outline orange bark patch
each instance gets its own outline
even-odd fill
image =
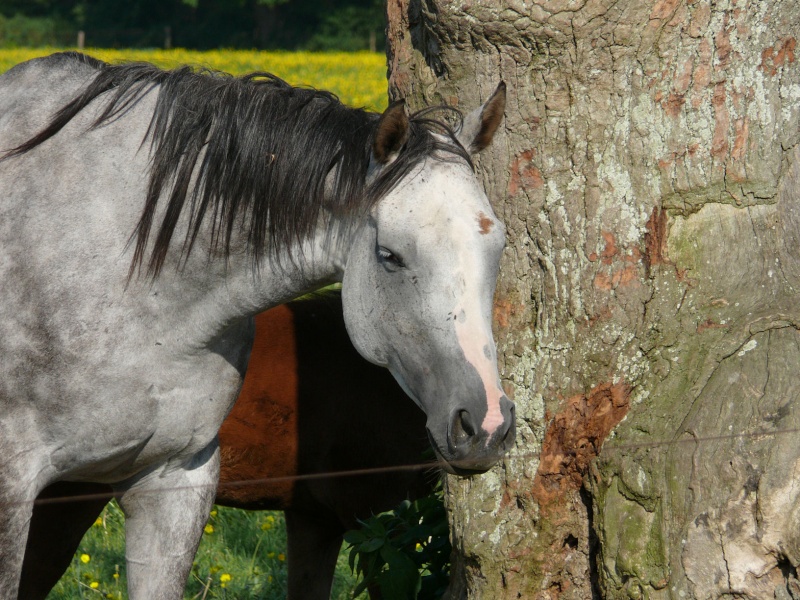
[[[650,15],[650,20],[662,21],[670,16],[675,11],[681,0],[659,0],[654,6]]]
[[[723,17],[723,25],[721,30],[716,34],[715,38],[716,54],[718,62],[716,69],[718,71],[724,71],[729,65],[732,57],[733,49],[730,40],[730,34],[731,28],[728,28],[729,16],[726,12]]]
[[[668,116],[674,118],[680,114],[682,108],[685,103],[685,98],[684,94],[679,94],[671,91],[666,101],[661,104]]]
[[[531,189],[538,189],[543,187],[543,178],[539,169],[534,165],[532,159],[536,152],[533,148],[523,152],[515,158],[510,167],[511,177],[509,182],[508,191],[509,195],[516,195],[522,188]]]
[[[692,12],[692,15],[689,27],[689,34],[691,37],[698,38],[702,36],[710,21],[711,11],[710,4],[704,2],[704,3],[696,5]]]
[[[712,102],[715,114],[715,128],[712,140],[711,155],[718,158],[724,157],[728,151],[729,145],[728,141],[729,115],[726,104],[726,96],[725,83],[721,82],[716,84],[713,95]]]
[[[586,325],[590,327],[594,326],[598,322],[609,320],[612,316],[612,310],[607,306],[605,306],[597,312],[588,317],[586,321]]]
[[[600,290],[609,291],[621,286],[629,285],[637,280],[639,271],[637,267],[632,264],[620,270],[614,271],[610,274],[600,273],[596,275],[593,283],[595,288]]]
[[[503,329],[507,329],[509,325],[509,319],[516,311],[516,307],[510,300],[498,298],[495,301],[493,309],[493,319],[498,328]]]
[[[604,239],[606,244],[601,254],[602,262],[605,264],[611,264],[613,258],[618,252],[615,237],[612,232],[602,231],[601,234]]]
[[[698,324],[696,329],[697,333],[701,333],[705,331],[710,329],[714,329],[727,328],[727,326],[723,324],[718,323],[708,318],[704,323]]]
[[[735,131],[733,148],[731,152],[731,158],[740,162],[744,157],[746,149],[746,145],[749,134],[749,117],[745,117],[736,120],[734,124],[734,129]]]
[[[676,94],[683,96],[688,90],[691,82],[691,80],[694,62],[693,58],[687,58],[684,62],[680,71],[677,75],[673,84],[673,88]]]
[[[641,258],[639,248],[632,248],[629,253],[621,253],[613,233],[606,231],[600,231],[605,241],[605,245],[599,256],[593,252],[587,257],[592,263],[600,259],[602,264],[610,266],[617,260],[617,268],[606,269],[602,272],[597,273],[594,279],[593,284],[596,289],[607,291],[623,286],[638,282],[639,274],[638,264]],[[619,268],[618,260],[628,263],[625,267]]]
[[[698,58],[693,72],[691,88],[692,92],[692,107],[697,108],[703,103],[705,92],[711,81],[711,71],[712,49],[708,39],[702,39],[698,47]]]
[[[541,452],[539,466],[534,480],[532,494],[542,508],[557,503],[567,492],[580,489],[591,462],[599,453],[607,436],[626,414],[630,406],[630,385],[605,383],[595,387],[586,395],[578,395],[567,400],[566,407],[553,418],[547,429]]]
[[[655,207],[646,224],[646,231],[644,237],[644,261],[648,278],[649,276],[651,267],[666,262],[667,220],[667,212],[659,207]]]
[[[494,221],[488,217],[482,212],[479,212],[477,218],[479,226],[479,231],[481,235],[485,235],[489,233],[494,224]]]
[[[792,37],[787,37],[774,46],[770,46],[762,51],[761,59],[761,63],[758,68],[770,76],[775,76],[780,68],[787,63],[793,63],[795,59],[794,53],[796,45],[796,40]]]

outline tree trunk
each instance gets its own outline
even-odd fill
[[[504,79],[509,89],[505,126],[477,164],[487,191],[509,231],[495,305],[495,331],[505,386],[518,405],[518,444],[513,454],[488,474],[464,480],[449,476],[446,487],[454,549],[452,597],[486,598],[769,598],[800,600],[797,568],[800,561],[800,377],[800,313],[796,300],[800,282],[800,149],[800,75],[794,55],[800,20],[799,0],[467,0],[388,0],[389,94],[407,98],[411,106],[456,101],[465,109],[474,108]]]

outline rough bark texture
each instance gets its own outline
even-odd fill
[[[486,98],[502,78],[510,87],[505,126],[478,164],[488,193],[509,231],[496,300],[495,324],[504,383],[518,404],[518,445],[512,456],[485,476],[446,482],[455,553],[452,593],[454,598],[755,598],[800,599],[797,569],[800,559],[800,378],[800,313],[796,291],[800,285],[800,74],[795,54],[800,28],[800,2],[744,0],[388,0],[389,93],[414,105],[446,101],[470,109]]]

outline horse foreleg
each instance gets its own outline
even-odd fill
[[[32,509],[32,499],[27,499],[21,494],[9,493],[4,485],[0,484],[0,600],[16,600],[18,593],[18,589],[29,522]]]
[[[165,466],[139,477],[123,490],[118,501],[126,516],[126,553],[129,596],[131,600],[181,600],[197,548],[214,499],[219,475],[219,455],[217,439],[181,467]]]
[[[301,511],[286,510],[285,515],[287,530],[288,552],[288,591],[287,600],[329,600],[336,563],[343,538],[341,528],[334,518],[331,522],[323,521],[317,516],[310,516]]]
[[[35,470],[26,470],[29,465],[10,462],[0,467],[0,600],[16,600],[17,598],[25,548],[34,501],[37,491],[35,484],[30,479]]]
[[[59,482],[48,487],[40,493],[33,510],[19,588],[19,597],[28,600],[43,600],[67,569],[83,536],[99,515],[110,498],[110,489],[108,485],[87,483]]]

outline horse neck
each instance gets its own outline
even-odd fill
[[[203,252],[192,253],[180,271],[165,269],[153,285],[171,290],[175,301],[189,307],[187,318],[194,323],[200,337],[198,345],[216,337],[237,321],[325,286],[341,280],[343,260],[340,253],[345,246],[321,227],[319,233],[303,243],[283,250],[278,257],[265,257],[255,268],[250,254],[234,251],[228,258],[216,257],[211,259]]]

